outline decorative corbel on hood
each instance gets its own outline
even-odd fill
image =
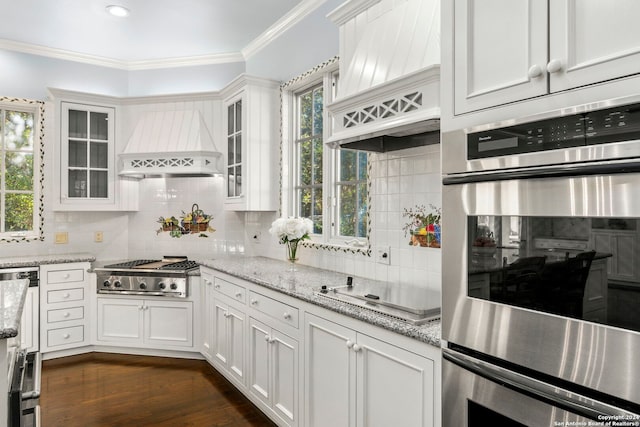
[[[218,160],[221,155],[217,150],[205,123],[199,111],[193,110],[183,110],[181,111],[170,111],[148,112],[142,114],[123,152],[119,156],[122,164],[119,175],[141,178],[148,176],[210,176],[223,174],[218,167]]]

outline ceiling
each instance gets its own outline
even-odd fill
[[[316,0],[43,0],[0,0],[0,47],[26,51],[41,51],[89,58],[109,60],[123,65],[147,62],[157,62],[198,57],[242,59],[241,52],[248,46],[276,24],[292,14],[304,3],[323,3]],[[107,14],[105,7],[111,4],[123,5],[131,10],[127,18],[118,18]]]

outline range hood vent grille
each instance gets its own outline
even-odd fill
[[[143,114],[139,120],[127,145],[120,157],[122,165],[119,175],[141,178],[152,176],[211,176],[221,174],[217,166],[218,160],[221,155],[214,145],[213,140],[201,115],[198,111],[190,110],[176,111],[148,112]]]

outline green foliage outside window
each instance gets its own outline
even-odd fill
[[[34,149],[33,141],[34,131],[34,114],[29,112],[15,111],[0,109],[0,150],[3,159],[2,166],[2,176],[0,182],[0,196],[2,200],[3,216],[0,231],[7,232],[30,231],[34,229],[33,219],[34,215]]]

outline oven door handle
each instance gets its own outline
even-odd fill
[[[41,387],[41,371],[42,363],[41,352],[36,352],[34,358],[33,364],[34,366],[33,378],[34,386],[34,390],[26,391],[22,393],[22,400],[36,399],[40,397]]]
[[[621,416],[627,419],[636,419],[637,414],[577,394],[558,387],[489,363],[447,348],[442,348],[443,358],[461,367],[495,382],[505,385],[517,391],[555,404],[576,414],[598,421],[608,420],[612,416]]]

